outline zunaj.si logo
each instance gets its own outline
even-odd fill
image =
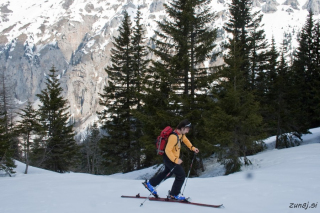
[[[311,209],[312,208],[317,208],[318,202],[316,203],[310,203],[310,204],[309,206],[309,202],[305,203],[290,203],[289,209],[290,208],[302,208],[306,210],[309,208]]]

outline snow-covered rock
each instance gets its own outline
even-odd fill
[[[262,8],[262,12],[267,13],[273,13],[277,11],[277,6],[280,4],[275,0],[268,0],[265,2],[267,3],[263,5]]]
[[[64,95],[68,99],[70,107],[70,114],[72,114],[78,128],[83,128],[84,122],[96,116],[96,112],[101,110],[98,103],[99,95],[105,84],[107,77],[104,69],[110,62],[110,50],[112,46],[112,37],[118,35],[117,30],[123,18],[123,11],[127,10],[133,21],[139,5],[142,13],[142,22],[145,26],[147,39],[151,38],[157,28],[156,21],[164,19],[166,15],[163,4],[170,0],[121,0],[117,1],[109,0],[63,0],[59,1],[53,0],[40,1],[32,0],[9,0],[0,2],[0,64],[5,66],[5,71],[10,82],[13,87],[13,96],[23,104],[26,100],[36,101],[36,96],[45,86],[45,77],[49,70],[53,66],[62,73],[60,82],[64,90]],[[319,14],[319,0],[253,0],[253,7],[254,11],[260,10],[264,13],[263,22],[267,38],[270,42],[273,35],[279,47],[287,37],[283,35],[290,35],[288,48],[291,53],[297,45],[296,38],[301,27],[305,22],[308,10],[312,9],[315,15]],[[219,33],[218,42],[222,42],[227,36],[222,27],[229,17],[228,5],[232,0],[212,0],[210,4],[212,11],[216,12],[218,19],[211,25],[218,28]],[[223,63],[220,57],[214,62],[209,62],[213,65]],[[153,46],[153,42],[147,41],[148,45]]]

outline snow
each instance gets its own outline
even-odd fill
[[[139,193],[146,196],[150,195],[141,184],[142,179],[150,177],[159,167],[153,167],[125,174],[116,174],[108,176],[97,176],[88,174],[76,173],[60,174],[29,166],[29,173],[24,175],[25,165],[17,161],[16,177],[0,177],[0,212],[7,213],[43,213],[69,213],[73,212],[82,213],[92,212],[97,213],[114,212],[123,213],[132,212],[161,213],[166,211],[192,213],[196,211],[207,212],[242,213],[265,213],[276,212],[287,213],[304,212],[305,208],[289,208],[296,204],[308,206],[307,212],[320,212],[320,199],[319,195],[320,189],[319,179],[320,175],[320,128],[310,130],[313,134],[303,136],[305,142],[300,146],[279,150],[270,148],[249,158],[254,164],[248,167],[244,167],[241,172],[225,176],[212,177],[216,170],[222,169],[218,166],[211,167],[198,178],[189,178],[184,194],[192,197],[192,201],[211,204],[224,204],[224,208],[217,209],[173,203],[153,202],[147,200],[141,208],[142,199],[133,199],[121,198],[121,195],[135,195]],[[171,178],[158,187],[158,192],[161,196],[165,196],[173,183],[173,178]],[[265,141],[269,144],[273,144],[274,138],[270,138]]]
[[[150,37],[154,36],[154,32],[157,28],[156,20],[160,20],[167,16],[164,10],[155,11],[151,13],[149,7],[151,1],[143,2],[139,0],[125,1],[121,3],[117,2],[96,0],[89,1],[85,0],[75,0],[68,8],[64,8],[65,1],[48,0],[44,1],[28,0],[10,0],[0,4],[0,6],[6,6],[10,12],[6,14],[7,21],[0,22],[0,29],[12,29],[1,34],[7,37],[8,43],[22,34],[28,35],[28,41],[32,41],[33,44],[37,45],[49,42],[55,39],[59,35],[51,31],[52,27],[56,25],[63,19],[69,20],[70,25],[74,22],[84,23],[84,16],[91,16],[95,17],[95,21],[92,25],[92,35],[98,35],[103,33],[106,23],[110,22],[113,18],[121,16],[123,9],[126,8],[133,22],[136,13],[138,4],[143,6],[141,10],[142,14],[142,23],[146,24],[147,32],[146,36]],[[264,16],[262,21],[265,25],[266,38],[270,41],[273,36],[278,46],[281,46],[284,38],[284,33],[291,33],[293,40],[292,48],[297,46],[296,36],[299,31],[305,22],[308,12],[302,6],[306,4],[307,0],[299,0],[298,10],[293,10],[293,12],[286,12],[287,9],[292,7],[283,4],[286,0],[280,0],[276,12],[267,14],[263,13]],[[212,0],[210,4],[212,11],[219,12],[228,10],[228,4],[232,1],[228,0],[223,3],[220,1]],[[221,28],[225,21],[220,18],[213,23],[214,26]],[[149,19],[150,14],[155,16],[154,20]],[[261,10],[260,6],[252,9],[255,10]],[[41,32],[41,27],[45,27],[45,31]],[[262,7],[267,2],[261,2]],[[320,16],[315,16],[316,20]]]
[[[264,16],[262,22],[265,25],[264,30],[265,28],[266,37],[268,40],[270,44],[271,42],[272,37],[274,37],[275,41],[278,45],[279,46],[281,46],[284,39],[285,39],[284,34],[284,33],[288,33],[292,34],[293,42],[292,46],[297,48],[298,44],[296,39],[298,33],[301,29],[301,27],[305,24],[307,15],[308,15],[308,11],[307,10],[295,11],[292,13],[285,12],[290,7],[286,5],[281,5],[283,6],[278,7],[278,11],[275,13],[263,14]],[[316,20],[318,17],[317,15]]]

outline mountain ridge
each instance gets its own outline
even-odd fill
[[[69,101],[71,115],[78,132],[85,128],[87,124],[96,118],[96,112],[101,110],[98,93],[102,91],[107,79],[104,69],[110,62],[110,50],[112,46],[112,38],[118,35],[117,30],[122,20],[122,13],[125,9],[133,20],[136,15],[137,6],[141,6],[142,20],[145,26],[148,47],[153,45],[149,39],[154,36],[154,32],[157,28],[156,20],[163,20],[166,16],[163,4],[168,0],[121,0],[116,2],[97,0],[90,1],[84,0],[63,0],[59,2],[52,0],[41,2],[33,0],[26,1],[18,0],[11,0],[0,4],[0,63],[4,65],[1,69],[6,73],[6,77],[14,89],[12,91],[17,103],[24,103],[28,100],[37,101],[36,95],[45,87],[45,77],[51,67],[55,66],[57,70],[61,72],[61,84],[64,90],[64,95]],[[264,16],[262,21],[266,32],[266,36],[269,41],[274,37],[279,47],[284,39],[288,44],[290,55],[297,45],[296,37],[304,22],[311,7],[315,14],[319,15],[319,0],[310,0],[306,1],[288,0],[279,1],[273,0],[253,0],[253,11],[261,10]],[[217,0],[210,3],[212,10],[216,12],[217,18],[212,27],[217,27],[219,31],[217,42],[217,49],[222,48],[218,45],[229,36],[224,32],[223,27],[229,16],[228,5],[232,0]],[[214,62],[208,62],[202,66],[209,66],[222,63],[221,58]]]

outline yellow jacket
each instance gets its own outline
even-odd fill
[[[195,148],[188,139],[185,135],[183,135],[179,134],[179,140],[178,140],[176,135],[175,134],[171,134],[168,139],[167,146],[166,144],[165,152],[167,156],[172,162],[177,163],[180,156],[181,142],[181,141],[192,151],[194,151]]]

